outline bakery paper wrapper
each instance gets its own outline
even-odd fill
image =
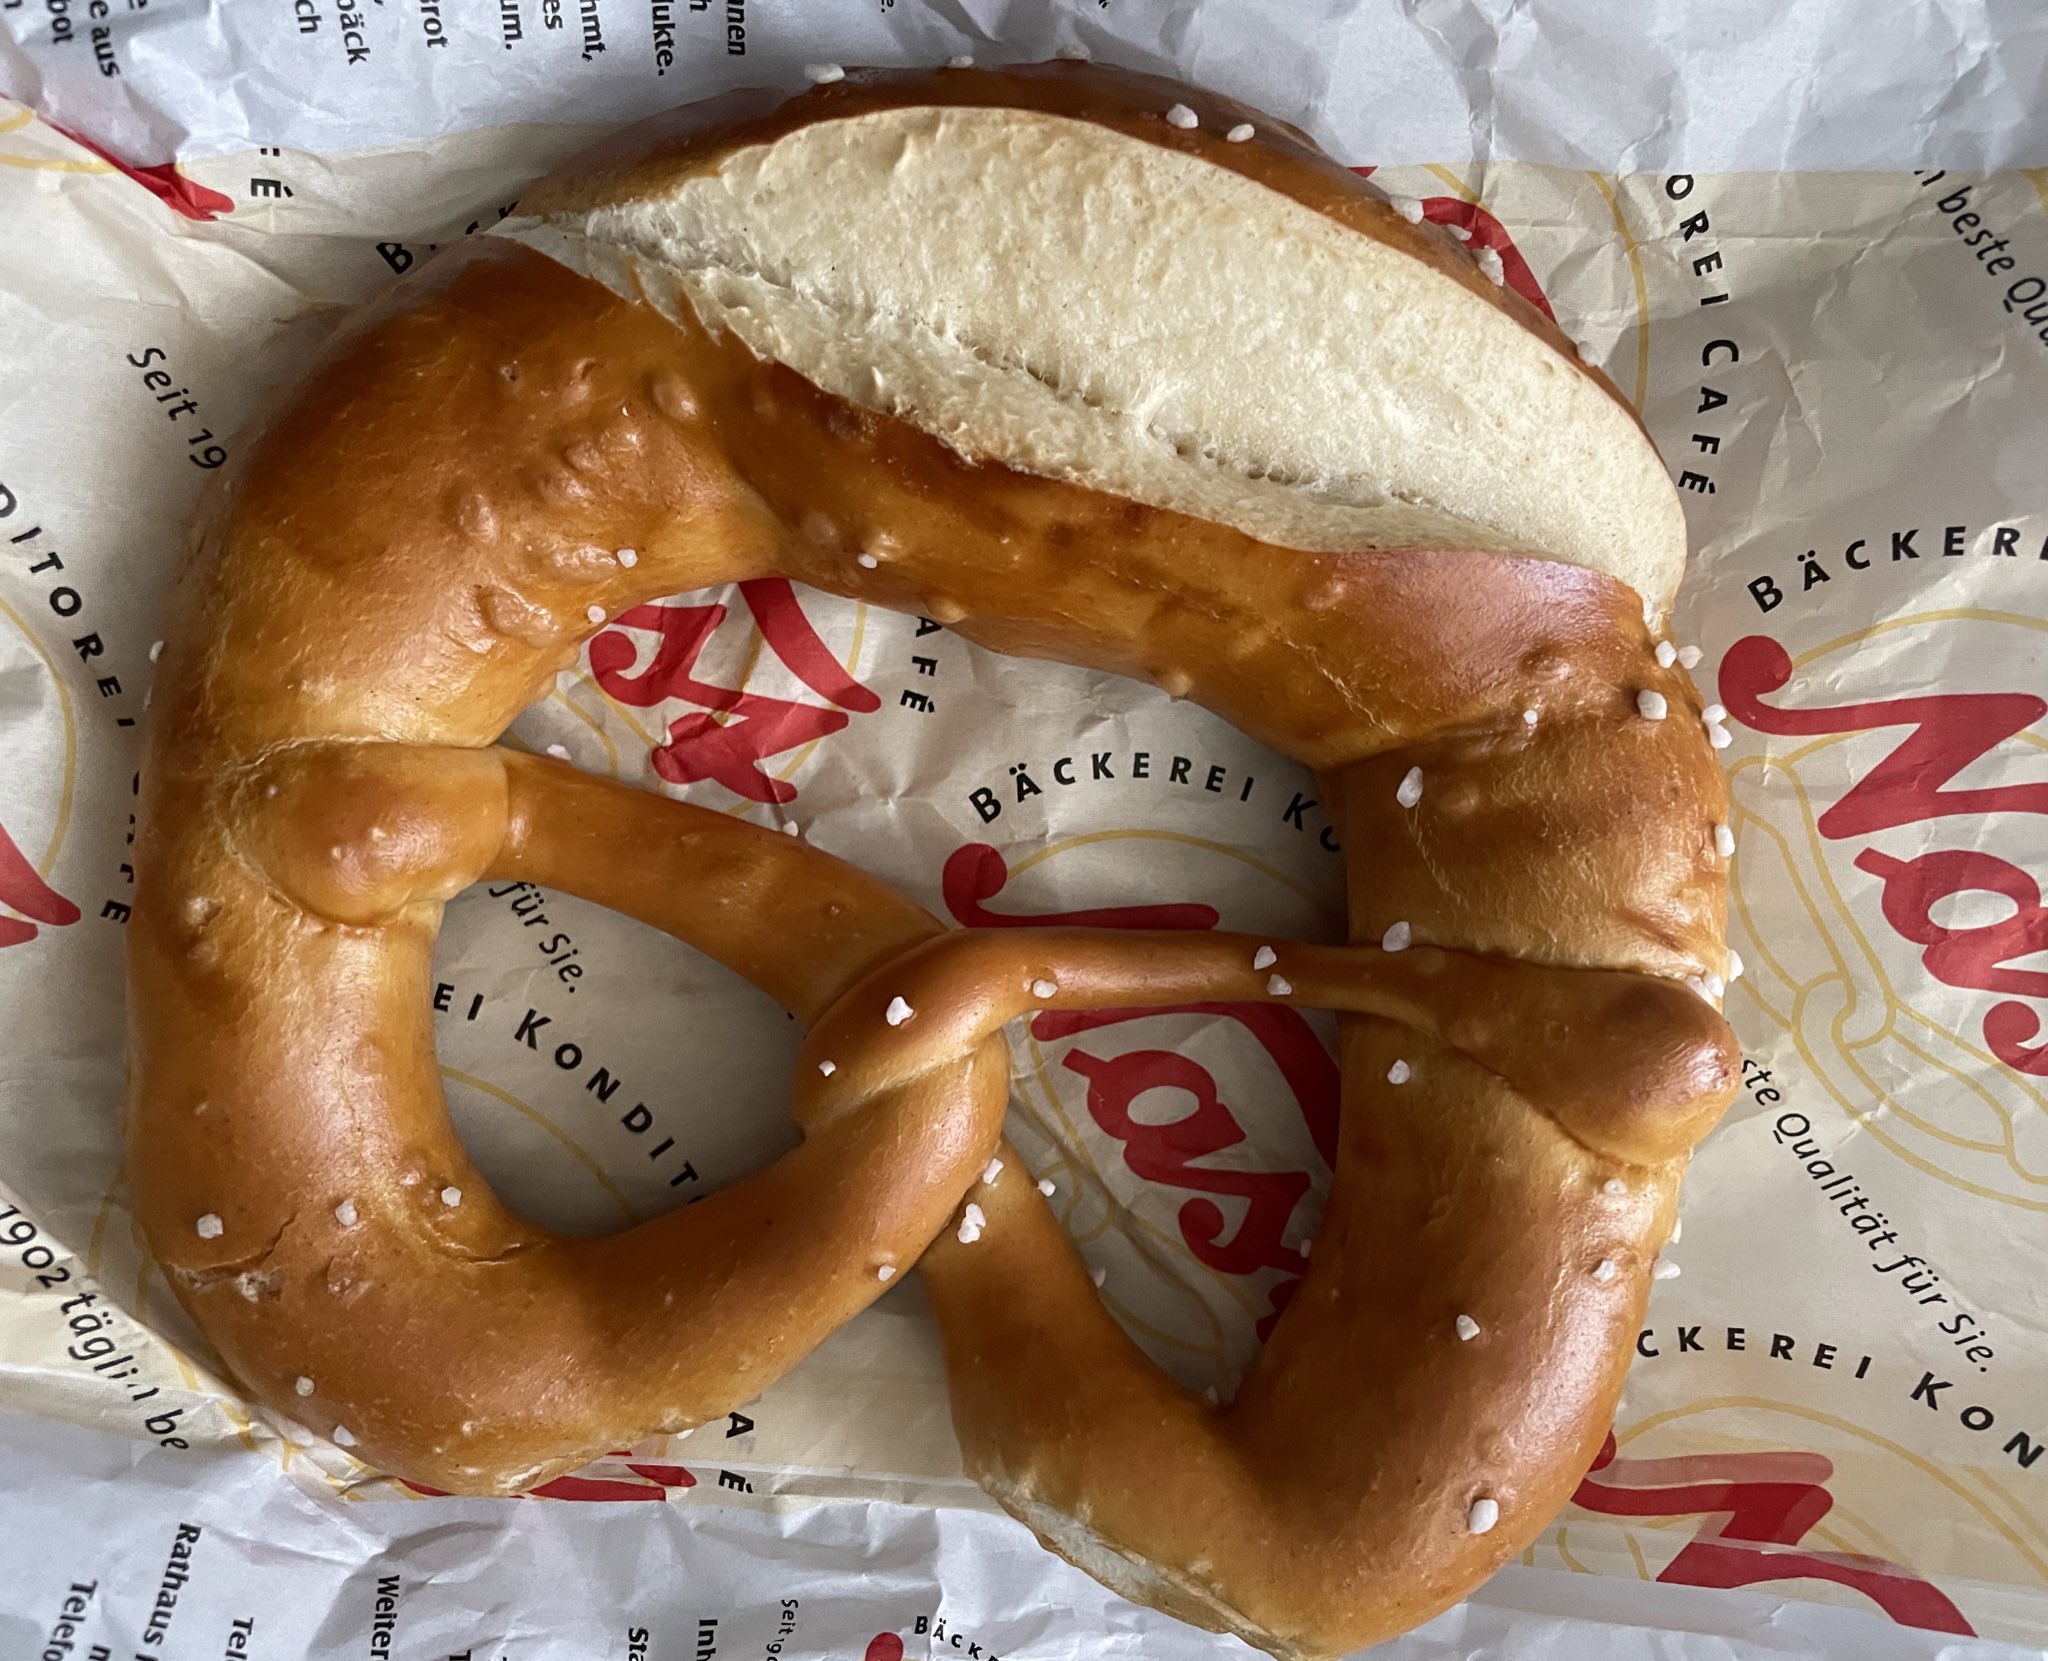
[[[2048,700],[2048,173],[1608,173],[1470,162],[1380,168],[1376,181],[1482,247],[1612,375],[1657,437],[1690,513],[1698,558],[1677,617],[1733,738],[1732,939],[1747,966],[1726,1004],[1748,1050],[1743,1097],[1698,1154],[1610,1447],[1568,1511],[1495,1583],[1388,1654],[1725,1655],[1731,1646],[1911,1657],[2038,1641],[2048,1622],[2048,1043],[2048,910]],[[714,20],[679,4],[676,83],[644,84],[647,16],[590,0],[459,17],[424,4],[354,16],[302,0],[255,29],[246,12],[115,14],[109,51],[158,90],[121,103],[123,132],[193,123],[184,166],[137,174],[6,100],[0,109],[0,1498],[0,1652],[119,1655],[1209,1655],[1236,1647],[1127,1606],[1041,1551],[961,1478],[934,1335],[913,1276],[730,1421],[618,1455],[530,1500],[484,1504],[422,1495],[241,1401],[147,1259],[127,1208],[119,1139],[127,839],[158,613],[195,495],[349,305],[407,278],[439,243],[495,225],[527,176],[588,134],[557,123],[454,132],[428,151],[353,146],[430,108],[564,114],[532,67],[597,17],[625,109],[789,72],[802,47],[720,61]],[[918,618],[761,582],[667,601],[617,622],[507,740],[764,824],[788,824],[964,926],[1059,919],[1335,938],[1343,878],[1314,780],[1201,711],[1121,680],[995,657]],[[484,1171],[515,1206],[570,1230],[613,1230],[732,1180],[793,1140],[782,1105],[798,1034],[758,992],[669,939],[561,895],[502,884],[452,904],[436,961],[437,1029],[450,1107]],[[1300,1269],[1324,1185],[1337,1078],[1322,1017],[1249,1008],[1018,1025],[1011,1130],[1121,1319],[1175,1377],[1228,1392]],[[0,59],[58,83],[96,46],[90,7],[45,7]],[[383,102],[338,111],[348,27],[370,30]],[[947,55],[923,13],[868,56]],[[1202,75],[1208,55],[1166,39],[1122,55]],[[1368,92],[1322,75],[1313,100],[1339,126]],[[237,73],[200,91],[177,72],[212,52]],[[1260,73],[1311,53],[1284,30]]]

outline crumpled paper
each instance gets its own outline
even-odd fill
[[[1673,1279],[1658,1284],[1610,1454],[1522,1563],[1391,1654],[2028,1653],[2048,1619],[2048,1329],[2038,1275],[2048,1191],[2038,1028],[2040,637],[2048,619],[2048,513],[2038,499],[2048,385],[2048,176],[1780,171],[1878,158],[1914,121],[1825,122],[1815,101],[1910,80],[1919,43],[1897,43],[1883,83],[1835,27],[1828,87],[1780,69],[1743,173],[1614,173],[1698,145],[1737,74],[1676,28],[1603,49],[1677,67],[1568,120],[1566,67],[1592,48],[1552,19],[1421,7],[1393,59],[1364,52],[1380,21],[1339,7],[1247,30],[1198,12],[1145,34],[1119,12],[981,19],[1011,58],[1077,39],[1308,118],[1352,162],[1453,154],[1458,164],[1382,166],[1377,181],[1490,248],[1639,405],[1682,490],[1699,552],[1677,621],[1733,731],[1732,937],[1749,967],[1727,1004],[1750,1053],[1744,1097],[1694,1161]],[[490,17],[378,9],[370,66],[349,69],[338,11],[154,9],[108,22],[123,74],[85,86],[91,17],[6,10],[5,79],[107,155],[0,101],[0,1147],[0,1509],[26,1572],[0,1577],[0,1649],[67,1654],[331,1653],[552,1655],[729,1653],[1216,1654],[1236,1647],[1131,1609],[1040,1551],[959,1476],[935,1342],[913,1277],[728,1423],[609,1459],[540,1500],[492,1504],[425,1498],[239,1402],[140,1250],[119,1173],[123,862],[155,621],[191,502],[254,408],[297,373],[339,314],[510,206],[521,181],[611,119],[827,56],[925,62],[971,47],[955,14],[892,9],[838,37],[750,4],[748,63],[714,51],[700,13],[667,76],[652,74],[653,15],[594,5],[606,52],[581,59],[579,6],[552,32],[529,0],[509,55]],[[1121,681],[996,658],[917,621],[772,584],[679,598],[565,675],[510,740],[765,823],[788,822],[963,925],[1143,906],[1145,921],[1333,938],[1342,884],[1311,779],[1203,713]],[[561,896],[509,889],[456,902],[437,957],[438,1033],[451,1108],[487,1176],[521,1209],[563,1228],[610,1229],[748,1170],[784,1147],[792,1024],[742,983],[663,937]],[[1123,1320],[1176,1377],[1226,1390],[1252,1354],[1327,1179],[1314,1130],[1335,1099],[1324,1023],[1176,1015],[1016,1030],[1012,1130]],[[1384,87],[1434,87],[1416,40],[1458,65],[1458,94],[1388,119]],[[2003,158],[2032,142],[1985,69],[1971,105]],[[661,628],[697,643],[681,674],[653,672]],[[1995,19],[1957,13],[1955,52],[1996,37]],[[1502,153],[1590,159],[1599,172],[1498,160]],[[2034,43],[2023,28],[1997,59],[2016,78]],[[430,151],[372,147],[447,128]]]

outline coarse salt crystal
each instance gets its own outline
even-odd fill
[[[208,1213],[200,1216],[195,1225],[197,1235],[203,1239],[212,1239],[220,1237],[224,1231],[223,1219],[217,1214]]]
[[[1040,1195],[1050,1199],[1057,1192],[1055,1183],[1047,1179],[1041,1179],[1035,1185]]]
[[[1680,665],[1689,670],[1697,667],[1703,658],[1702,649],[1695,645],[1688,645],[1680,648],[1677,655]]]
[[[1269,975],[1266,985],[1267,994],[1276,997],[1285,997],[1292,993],[1293,985],[1283,976],[1276,973]]]
[[[637,565],[639,557],[636,549],[628,547],[617,550],[615,558],[622,567],[630,569]]]
[[[1731,946],[1727,951],[1727,965],[1726,978],[1731,984],[1745,973],[1745,964],[1739,953]]]
[[[357,1445],[357,1439],[351,1431],[344,1425],[338,1425],[333,1429],[332,1440],[338,1445],[344,1447],[352,1447]]]
[[[1390,199],[1395,210],[1403,219],[1412,224],[1418,224],[1424,219],[1424,210],[1420,200],[1407,197],[1394,197]]]
[[[1704,706],[1701,713],[1701,719],[1708,724],[1720,725],[1727,720],[1728,712],[1724,705],[1714,702]]]
[[[1386,1075],[1387,1080],[1390,1084],[1398,1086],[1407,1083],[1412,1078],[1412,1067],[1403,1059],[1397,1059],[1391,1065]]]
[[[586,618],[593,623],[603,623],[606,618],[606,613],[603,607],[593,604],[586,608]]]
[[[827,1059],[819,1061],[817,1069],[822,1076],[829,1077],[837,1072],[837,1064],[833,1060]]]
[[[1711,747],[1717,751],[1729,747],[1732,742],[1732,736],[1726,727],[1710,723],[1706,723],[1706,732]]]
[[[1057,983],[1049,979],[1035,979],[1031,984],[1030,990],[1033,996],[1040,999],[1050,999],[1057,995],[1059,989]]]
[[[1500,1515],[1498,1503],[1490,1497],[1482,1497],[1473,1501],[1468,1511],[1467,1524],[1469,1532],[1475,1535],[1483,1535],[1495,1527]]]
[[[438,1196],[444,1205],[451,1208],[458,1207],[462,1199],[462,1190],[458,1187],[452,1185],[443,1188]]]
[[[1713,833],[1717,853],[1724,859],[1732,856],[1735,850],[1735,839],[1731,829],[1726,824],[1716,824]]]
[[[148,660],[152,663],[157,662],[163,648],[164,642],[159,640],[151,644],[148,653]]]
[[[1256,970],[1271,968],[1277,961],[1277,953],[1269,946],[1262,946],[1255,952],[1252,962],[1252,967]]]
[[[897,1273],[894,1265],[883,1264],[877,1268],[877,1280],[885,1282],[889,1280]]]
[[[1458,1338],[1462,1341],[1469,1342],[1480,1334],[1481,1329],[1476,1320],[1467,1314],[1461,1314],[1456,1317],[1455,1328]]]
[[[1666,717],[1668,710],[1667,701],[1663,695],[1651,689],[1643,689],[1636,695],[1636,706],[1641,717],[1650,721],[1662,721]]]
[[[1477,250],[1476,261],[1483,274],[1495,284],[1503,284],[1505,280],[1504,263],[1500,254],[1492,248],[1482,246]]]
[[[994,1186],[1004,1166],[1004,1161],[999,1157],[991,1157],[981,1173],[981,1183],[986,1186]]]
[[[1677,651],[1670,641],[1659,641],[1655,648],[1655,660],[1661,668],[1670,668],[1677,662]]]
[[[975,60],[971,54],[956,54],[948,59],[946,67],[957,70],[972,68]]]
[[[1603,1183],[1603,1191],[1610,1197],[1625,1197],[1628,1191],[1627,1183],[1619,1177],[1611,1177]]]
[[[1413,808],[1421,799],[1423,792],[1423,772],[1419,766],[1409,768],[1396,789],[1396,803],[1405,808]]]
[[[915,1012],[903,997],[899,995],[891,999],[885,1011],[885,1020],[890,1027],[899,1027],[912,1018]]]
[[[1255,129],[1252,123],[1240,123],[1230,128],[1225,135],[1228,142],[1235,143],[1241,143],[1249,141],[1255,134]]]
[[[334,1217],[345,1227],[354,1227],[359,1219],[356,1203],[351,1197],[339,1203],[334,1209]]]
[[[545,753],[550,757],[566,761],[570,759],[570,753],[565,745],[557,743],[547,745]]]
[[[879,559],[874,554],[863,551],[856,556],[856,563],[866,569],[876,569],[879,565]]]
[[[1525,725],[1533,729],[1538,723],[1538,711],[1534,708],[1526,708],[1521,715]]]
[[[973,1244],[979,1239],[986,1225],[986,1216],[978,1205],[970,1202],[964,1209],[956,1237],[963,1244]]]
[[[1184,104],[1176,103],[1166,113],[1166,121],[1177,129],[1188,130],[1195,128],[1198,124],[1198,117],[1192,109]]]
[[[1660,1257],[1653,1266],[1652,1275],[1653,1280],[1666,1280],[1676,1278],[1681,1274],[1680,1266]]]
[[[1105,1285],[1108,1271],[1105,1266],[1090,1270],[1090,1277],[1094,1285],[1099,1288]]]
[[[301,1376],[295,1380],[295,1393],[301,1397],[309,1397],[315,1392],[315,1384],[313,1378]]]
[[[845,73],[844,68],[836,64],[824,63],[805,65],[804,72],[807,79],[814,84],[821,85],[834,83],[844,79]]]
[[[1619,1272],[1619,1265],[1613,1259],[1601,1259],[1591,1271],[1591,1278],[1600,1283],[1605,1284],[1615,1279]]]
[[[1412,932],[1410,924],[1405,921],[1398,921],[1388,927],[1383,936],[1381,944],[1384,951],[1391,953],[1396,953],[1407,949],[1412,944]]]

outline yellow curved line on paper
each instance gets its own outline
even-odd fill
[[[1427,164],[1426,170],[1445,183],[1458,198],[1471,205],[1482,206],[1480,197],[1450,169],[1438,164]]]
[[[1647,1563],[1633,1530],[1624,1531],[1623,1539],[1633,1561],[1639,1580],[1647,1581],[1652,1578],[1648,1570]]]
[[[1825,1426],[1863,1441],[1897,1457],[1957,1496],[2015,1550],[2043,1581],[2048,1584],[2048,1559],[2033,1550],[2017,1531],[1944,1467],[1892,1440],[1843,1418],[1800,1405],[1753,1395],[1732,1395],[1706,1398],[1649,1416],[1617,1436],[1617,1446],[1625,1446],[1652,1430],[1700,1415],[1739,1407],[1777,1412]]]
[[[2033,185],[2040,199],[2044,212],[2048,212],[2048,167],[2038,169],[2022,169],[2023,173]]]
[[[2048,1173],[2031,1172],[2019,1159],[2016,1127],[2012,1116],[1976,1076],[1951,1066],[1900,1033],[1893,1033],[1893,1041],[1933,1070],[1946,1076],[1982,1101],[2003,1127],[2003,1141],[1995,1142],[1970,1139],[1952,1133],[1937,1131],[1931,1132],[1941,1140],[1970,1149],[1998,1154],[2020,1180],[2037,1185],[2048,1184]]]
[[[85,1258],[87,1270],[96,1279],[104,1281],[101,1265],[106,1228],[112,1217],[117,1194],[124,1184],[125,1171],[118,1165],[103,1193],[93,1226],[89,1233]]]
[[[616,1204],[625,1222],[630,1225],[642,1220],[628,1200],[595,1160],[576,1142],[537,1110],[498,1086],[467,1072],[444,1065],[439,1069],[443,1076],[471,1087],[514,1109],[561,1144],[590,1174]]]
[[[1049,859],[1086,846],[1123,840],[1155,840],[1202,849],[1231,858],[1294,893],[1318,913],[1327,915],[1324,902],[1306,886],[1284,872],[1239,847],[1190,834],[1154,829],[1116,829],[1084,833],[1051,844],[1007,867],[1012,878]]]
[[[1599,173],[1589,172],[1588,175],[1606,200],[1623,243],[1631,274],[1637,302],[1637,370],[1632,404],[1639,413],[1646,401],[1650,356],[1651,323],[1646,280],[1639,246],[1628,225],[1619,195],[1608,180]]]
[[[34,119],[34,112],[25,105],[15,105],[11,112],[0,113],[0,135],[16,132],[29,125]],[[11,101],[0,97],[0,112],[4,112]]]
[[[604,748],[608,759],[609,775],[615,782],[619,777],[620,763],[616,745],[599,720],[573,703],[567,696],[558,689],[550,692],[550,701],[558,702],[573,715],[591,729]]]
[[[1791,659],[1795,669],[1804,667],[1820,658],[1885,634],[1927,623],[1955,621],[1982,621],[2020,626],[2048,634],[2048,620],[2028,615],[1987,608],[1955,607],[1892,617],[1809,648]]]
[[[1994,1495],[2016,1521],[2018,1526],[2048,1548],[2048,1527],[2028,1513],[2008,1489],[1983,1469],[1973,1467],[1966,1470],[1965,1475]]]
[[[64,730],[64,752],[63,775],[58,806],[50,840],[35,868],[39,876],[46,879],[60,852],[72,811],[77,771],[77,746],[76,721],[69,687],[59,666],[19,614],[4,599],[0,599],[0,613],[13,623],[48,670],[57,689]]]
[[[2008,1070],[1995,1057],[1945,1028],[1920,1011],[1908,1001],[1902,999],[1897,1003],[1899,1011],[1986,1068],[2000,1068],[2007,1072],[2014,1087],[2020,1090],[2038,1107],[2048,1114],[2048,1097],[2026,1077]]]
[[[1568,1545],[1568,1525],[1559,1524],[1556,1530],[1556,1548],[1560,1557],[1572,1572],[1578,1574],[1589,1574],[1594,1572],[1572,1555]]]
[[[640,725],[629,707],[610,698],[594,681],[587,671],[579,669],[575,674],[575,682],[586,689],[610,710],[616,712],[621,720],[652,749],[659,747],[663,739]]]
[[[18,155],[0,149],[0,165],[24,170],[80,174],[108,174],[116,171],[112,164],[102,160]]]

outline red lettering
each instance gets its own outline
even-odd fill
[[[629,1481],[617,1478],[576,1474],[564,1475],[527,1491],[523,1497],[590,1502],[610,1502],[664,1500],[671,1489],[695,1487],[697,1479],[682,1466],[628,1460],[622,1449],[609,1457],[626,1461],[625,1469],[641,1480]],[[429,1497],[446,1497],[446,1491],[407,1481],[404,1486]]]
[[[1221,1169],[1197,1163],[1242,1143],[1245,1135],[1231,1111],[1221,1102],[1208,1069],[1174,1051],[1140,1050],[1109,1059],[1076,1050],[1070,1052],[1064,1065],[1088,1080],[1088,1108],[1097,1126],[1124,1145],[1126,1164],[1142,1180],[1246,1201],[1246,1212],[1232,1236],[1222,1209],[1208,1199],[1188,1200],[1177,1213],[1182,1237],[1198,1260],[1224,1273],[1245,1275],[1270,1266],[1298,1275],[1307,1265],[1299,1253],[1282,1245],[1282,1234],[1310,1183],[1306,1172],[1266,1173]],[[1192,1099],[1192,1111],[1167,1123],[1141,1122],[1131,1115],[1136,1099],[1154,1090],[1177,1090]]]
[[[1872,1600],[1895,1624],[1962,1635],[1975,1632],[1948,1596],[1901,1565],[1861,1554],[1792,1550],[1833,1507],[1826,1485],[1833,1466],[1822,1454],[1793,1451],[1699,1455],[1659,1459],[1619,1459],[1612,1433],[1573,1498],[1576,1505],[1603,1514],[1630,1517],[1669,1517],[1706,1513],[1708,1520],[1656,1577],[1660,1582],[1728,1589],[1791,1579],[1820,1579],[1855,1590]]]
[[[739,583],[739,593],[770,651],[808,688],[829,702],[820,706],[719,686],[696,678],[694,672],[704,648],[729,613],[725,605],[652,602],[629,609],[589,644],[593,676],[604,693],[631,707],[648,708],[674,699],[697,705],[701,711],[676,718],[651,756],[657,774],[675,784],[712,781],[753,802],[786,803],[797,795],[796,787],[763,772],[762,761],[842,730],[852,713],[871,713],[881,702],[841,665],[812,628],[788,580],[765,579]],[[626,629],[650,630],[658,640],[652,658],[636,672],[633,667],[638,651]]]
[[[1761,700],[1790,682],[1792,661],[1777,641],[1755,635],[1739,641],[1725,657],[1718,677],[1722,698],[1734,716],[1759,731],[1784,736],[1813,736],[1908,725],[1908,736],[1816,820],[1821,833],[1834,841],[1943,817],[2006,812],[2048,815],[2048,782],[1962,789],[1945,788],[1957,774],[2048,714],[2048,701],[2025,692],[1936,694],[1801,710],[1772,707]],[[1882,913],[1899,936],[1922,947],[1922,965],[1945,985],[2048,999],[2048,973],[2007,966],[2048,947],[2048,918],[2035,877],[1996,855],[1972,850],[1934,850],[1907,861],[1866,848],[1854,864],[1882,882]],[[1987,1044],[2002,1063],[2030,1076],[2048,1076],[2048,1044],[2033,1044],[2042,1029],[2038,1012],[2019,1002],[2001,1002],[1987,1012],[1982,1026]],[[2001,895],[2016,907],[2011,916],[1975,928],[1951,928],[1933,922],[1931,910],[1941,900],[1972,891]]]
[[[16,917],[0,916],[0,948],[21,944],[36,937],[34,922],[59,927],[78,922],[80,913],[76,905],[50,889],[9,836],[4,826],[0,826],[0,904],[20,914]]]
[[[1780,736],[1817,736],[1903,725],[1914,730],[1885,758],[1818,818],[1822,835],[1837,840],[1940,817],[2009,812],[2048,814],[2048,782],[1954,790],[1942,789],[1960,771],[2048,714],[2048,701],[2029,694],[1968,693],[1938,694],[1803,710],[1776,708],[1760,702],[1763,695],[1781,690],[1790,680],[1793,664],[1781,645],[1768,637],[1754,636],[1739,640],[1724,657],[1719,676],[1720,697],[1735,718],[1756,730]]]
[[[1468,233],[1467,239],[1469,247],[1492,249],[1502,261],[1504,285],[1537,308],[1547,318],[1554,322],[1555,314],[1533,272],[1504,227],[1486,208],[1452,197],[1423,198],[1421,204],[1424,217],[1431,223],[1456,227]]]
[[[1887,920],[1902,937],[1922,946],[1924,967],[1945,984],[2048,999],[2048,972],[2004,967],[2011,962],[2048,948],[2048,919],[2035,878],[2001,858],[1970,850],[1935,850],[1904,862],[1872,848],[1860,853],[1855,865],[1883,880],[1882,909]],[[2048,1046],[2027,1047],[2040,1030],[2039,1015],[2025,1004],[2004,1001],[1989,1009],[1982,1025],[1988,1045],[2001,1062],[2031,1076],[2048,1076]],[[2017,909],[2008,917],[1976,927],[1955,930],[1933,922],[1929,912],[1937,901],[1965,892],[1986,892],[2009,898]]]
[[[1297,1288],[1306,1260],[1281,1238],[1310,1180],[1305,1173],[1263,1173],[1211,1169],[1191,1162],[1244,1142],[1243,1131],[1206,1069],[1172,1052],[1142,1050],[1107,1059],[1076,1049],[1063,1065],[1088,1080],[1090,1117],[1123,1145],[1126,1166],[1144,1180],[1247,1201],[1247,1213],[1227,1242],[1228,1221],[1213,1200],[1189,1200],[1178,1213],[1182,1236],[1197,1259],[1223,1272],[1246,1275],[1270,1267],[1288,1276],[1270,1289],[1271,1310],[1257,1325],[1263,1340]],[[1042,1011],[1031,1021],[1032,1036],[1047,1044],[1156,1015],[1196,1014],[1233,1020],[1263,1047],[1289,1087],[1316,1149],[1326,1163],[1335,1164],[1341,1089],[1339,1068],[1301,1012],[1278,1005],[1197,1003],[1091,1012]],[[1022,915],[987,910],[1010,880],[1001,852],[984,844],[966,844],[949,856],[942,873],[942,896],[954,920],[971,927],[1065,926],[1212,929],[1220,920],[1215,908],[1198,903],[1138,905]],[[1129,1111],[1136,1096],[1157,1088],[1180,1088],[1195,1098],[1194,1112],[1166,1126],[1137,1122]]]
[[[1074,1012],[1044,1011],[1033,1018],[1031,1032],[1041,1043],[1053,1043],[1089,1031],[1154,1016],[1184,1014],[1206,1015],[1234,1020],[1259,1043],[1289,1086],[1313,1143],[1326,1164],[1335,1165],[1341,1091],[1341,1071],[1302,1013],[1279,1005],[1196,1003],[1112,1011]]]
[[[1091,909],[1024,915],[1002,914],[987,910],[984,903],[1000,894],[1010,878],[1007,864],[999,850],[985,844],[966,844],[949,856],[941,872],[942,898],[951,916],[965,927],[1055,927],[1072,926],[1147,929],[1214,929],[1221,917],[1213,907],[1201,904],[1163,904]]]

